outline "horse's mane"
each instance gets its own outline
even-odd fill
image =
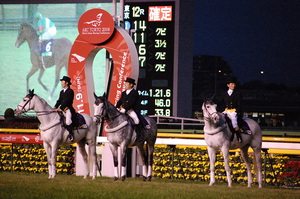
[[[44,107],[47,108],[53,109],[44,99],[35,94],[35,95],[41,102]]]
[[[107,100],[105,100],[105,106],[107,107],[107,111],[110,113],[116,113],[117,112],[118,113],[119,112],[115,106],[109,101]]]
[[[31,31],[36,32],[34,27],[31,23],[27,22],[22,22],[21,25],[22,26],[30,29]]]

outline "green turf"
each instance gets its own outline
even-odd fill
[[[127,178],[125,182],[119,181],[115,181],[111,178],[99,177],[95,180],[89,179],[84,180],[82,176],[66,175],[58,175],[53,179],[48,179],[48,174],[30,174],[20,173],[0,172],[0,198],[10,199],[11,198],[25,199],[36,198],[50,199],[57,198],[61,199],[68,198],[80,198],[85,199],[92,198],[135,199],[133,198],[152,199],[158,199],[163,198],[167,199],[186,198],[208,199],[212,198],[225,199],[246,199],[259,199],[263,198],[270,199],[274,198],[287,199],[294,199],[299,198],[300,190],[294,189],[281,189],[273,187],[265,187],[260,189],[255,186],[248,188],[244,185],[233,184],[233,187],[228,188],[226,183],[218,183],[214,186],[210,187],[206,182],[157,179],[153,179],[152,182],[143,182],[141,178]]]

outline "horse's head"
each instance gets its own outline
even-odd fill
[[[99,124],[101,119],[104,117],[105,113],[105,94],[102,96],[98,96],[94,93],[95,100],[94,107],[94,114],[93,121],[97,124]]]
[[[37,39],[36,31],[35,31],[33,26],[30,23],[24,22],[20,24],[20,28],[18,34],[15,44],[15,47],[19,48],[28,38],[29,40],[29,35],[32,39],[34,35]]]
[[[202,106],[203,114],[205,120],[208,121],[209,121],[215,124],[219,122],[220,118],[218,113],[217,110],[217,106],[212,100],[208,100],[204,102]]]
[[[22,114],[23,113],[33,109],[34,107],[34,103],[31,103],[32,100],[35,95],[34,93],[34,89],[32,90],[29,89],[29,92],[23,99],[19,104],[15,110],[15,114],[18,115]]]

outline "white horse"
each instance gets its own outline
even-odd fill
[[[109,142],[109,146],[111,150],[113,156],[115,180],[119,179],[118,164],[118,147],[122,148],[121,149],[121,167],[122,165],[121,178],[123,182],[126,177],[126,151],[129,146],[137,146],[139,156],[143,162],[143,180],[146,181],[146,180],[151,181],[152,177],[152,172],[153,158],[154,148],[157,135],[157,126],[154,120],[148,116],[144,116],[148,123],[151,127],[151,129],[145,130],[140,129],[139,133],[142,139],[137,139],[137,134],[136,130],[131,123],[128,117],[124,114],[119,112],[114,105],[109,102],[104,95],[100,96],[95,95],[96,100],[94,106],[94,122],[98,124],[100,121],[100,119],[104,119],[108,123],[105,127],[107,134],[107,138]],[[144,144],[146,146],[144,149]]]
[[[40,126],[42,141],[43,139],[43,145],[47,155],[49,175],[49,178],[54,178],[56,175],[56,159],[58,146],[61,144],[71,144],[76,142],[85,164],[85,168],[84,177],[85,179],[89,175],[88,156],[85,147],[86,142],[89,147],[89,152],[91,156],[92,154],[93,164],[92,179],[96,178],[97,165],[96,154],[96,141],[97,131],[96,126],[93,121],[92,117],[86,114],[82,114],[88,127],[83,129],[78,129],[74,130],[74,140],[72,143],[68,138],[68,131],[62,126],[61,117],[45,100],[34,94],[34,90],[29,90],[29,94],[25,96],[17,107],[15,111],[16,114],[21,114],[30,110],[34,110],[37,114],[37,116],[41,124]]]
[[[242,142],[240,144],[235,137],[233,141],[229,141],[232,133],[228,126],[226,122],[225,117],[222,113],[217,112],[216,108],[216,104],[211,101],[207,101],[203,103],[202,108],[205,121],[204,132],[204,137],[208,147],[208,152],[210,160],[210,186],[215,183],[215,167],[216,153],[219,148],[222,151],[224,159],[224,165],[226,172],[228,183],[228,187],[231,187],[232,183],[230,172],[229,161],[229,149],[235,149],[240,148],[241,154],[244,161],[246,163],[248,180],[248,187],[251,187],[252,179],[251,169],[250,162],[248,154],[248,150],[249,146],[253,149],[254,153],[254,165],[257,179],[260,189],[262,186],[261,157],[262,133],[260,128],[258,124],[253,120],[249,118],[244,119],[248,124],[252,133],[251,135],[241,133],[242,138]]]

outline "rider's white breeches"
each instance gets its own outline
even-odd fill
[[[131,109],[127,111],[127,113],[133,120],[135,124],[139,124],[139,120],[137,114],[134,112],[136,111],[134,111]]]
[[[72,122],[72,117],[71,119],[72,115],[70,109],[68,109],[65,111],[66,115],[66,125],[70,125]]]
[[[45,40],[49,40],[51,39],[56,35],[57,31],[55,26],[48,28],[43,34],[39,36],[39,40],[40,42]]]
[[[238,127],[237,118],[237,114],[238,113],[234,112],[225,111],[225,112],[232,122],[232,124],[233,128],[234,128]]]

